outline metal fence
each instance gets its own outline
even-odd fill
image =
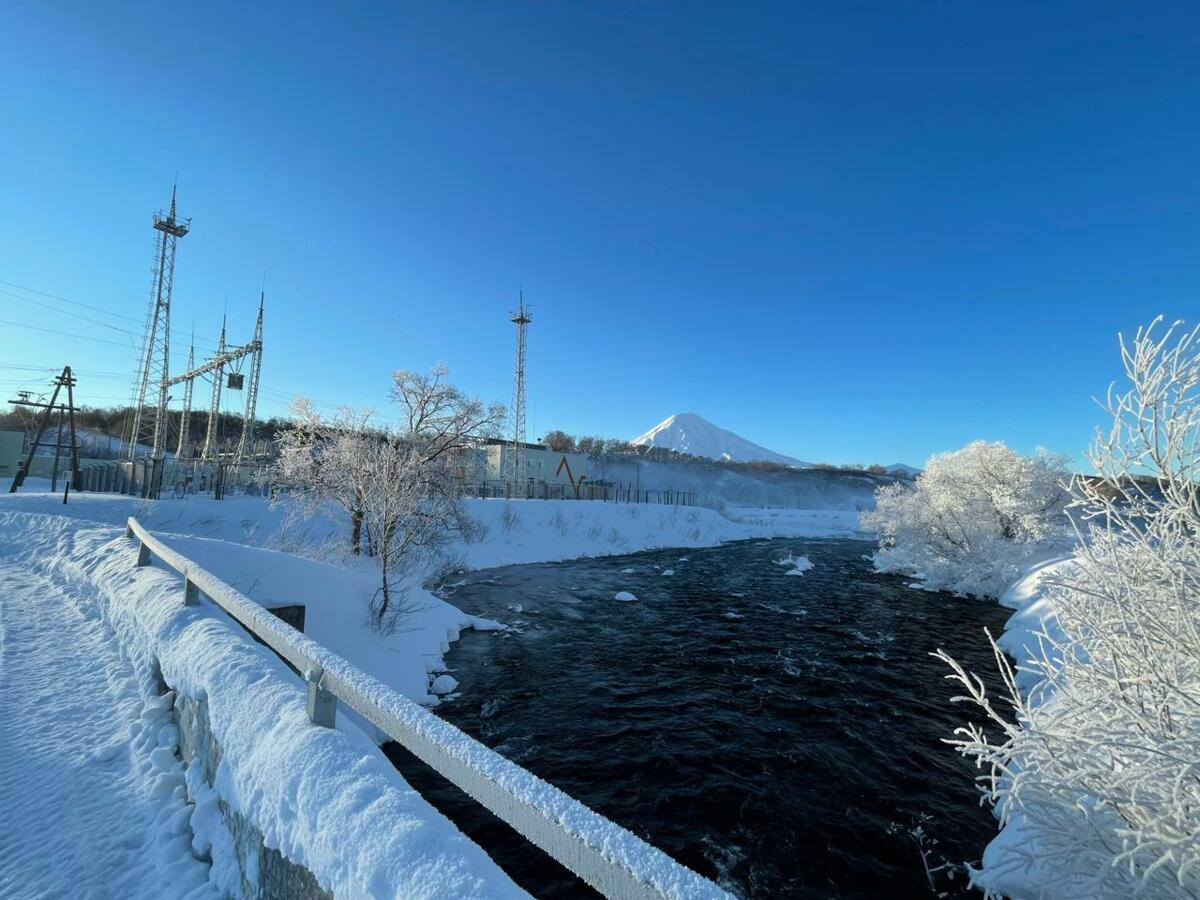
[[[299,632],[245,596],[156,539],[132,516],[125,535],[138,543],[137,566],[149,565],[153,556],[182,577],[181,603],[198,607],[205,598],[220,608],[303,677],[307,685],[309,719],[317,726],[334,728],[338,704],[343,702],[600,893],[611,898],[733,899],[724,890],[614,823],[485,746]]]
[[[585,482],[581,484],[537,482],[531,481],[523,483],[500,481],[489,481],[464,484],[465,496],[496,499],[585,500],[642,504],[661,504],[681,506],[696,506],[698,494],[694,491],[646,489],[604,482]]]
[[[227,494],[268,495],[271,489],[267,476],[269,467],[258,465],[238,465],[187,461],[139,459],[135,461],[84,461],[81,466],[79,490],[101,493],[119,493],[151,499],[168,498],[204,494],[220,499]]]

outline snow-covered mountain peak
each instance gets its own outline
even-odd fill
[[[713,459],[722,459],[741,462],[764,461],[794,466],[807,466],[812,464],[767,449],[723,428],[717,426],[694,413],[685,412],[672,415],[631,442],[636,445],[653,446]]]

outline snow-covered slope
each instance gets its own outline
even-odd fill
[[[680,413],[669,417],[648,431],[632,440],[632,444],[658,447],[702,457],[742,462],[763,461],[795,466],[808,466],[812,464],[769,450],[725,429],[719,427],[693,413]]]
[[[897,463],[889,466],[885,467],[886,471],[891,474],[914,477],[924,470],[902,463]]]

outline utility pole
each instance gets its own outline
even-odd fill
[[[31,407],[43,410],[36,433],[26,457],[11,483],[9,493],[16,493],[27,477],[51,416],[56,409],[59,413],[58,437],[55,443],[55,460],[52,472],[52,491],[57,490],[57,474],[62,444],[63,413],[68,416],[71,477],[68,483],[68,493],[71,487],[80,490],[81,476],[79,469],[73,391],[76,382],[70,366],[65,366],[62,373],[54,379],[54,388],[49,403],[31,400],[29,392],[19,392],[17,399],[9,401],[11,405]],[[60,393],[65,386],[67,398],[66,404],[58,402]]]

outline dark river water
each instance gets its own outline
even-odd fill
[[[954,691],[943,664],[927,655],[939,645],[985,677],[995,669],[982,629],[998,633],[1009,614],[994,604],[907,589],[904,580],[875,574],[865,557],[872,545],[852,540],[776,540],[734,543],[704,550],[670,551],[474,572],[443,595],[465,611],[511,624],[510,633],[467,632],[446,658],[461,693],[437,711],[468,733],[742,897],[927,897],[965,893],[960,863],[976,861],[997,827],[989,810],[980,807],[970,765],[941,742],[971,711],[948,703]],[[588,892],[548,858],[434,776],[427,778],[391,747],[400,769],[528,890],[541,897],[587,896]],[[799,577],[775,562],[789,552],[807,555],[815,567]],[[956,864],[934,873],[932,890],[922,851],[931,867]],[[615,602],[618,590],[635,593],[637,602]]]

